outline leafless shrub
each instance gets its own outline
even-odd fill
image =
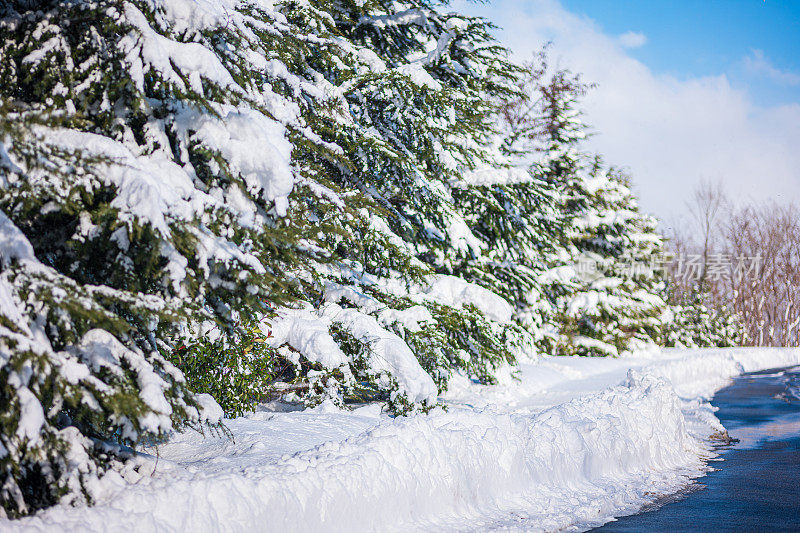
[[[795,205],[780,205],[772,202],[762,205],[742,207],[732,212],[724,230],[725,252],[733,257],[748,256],[758,256],[760,265],[756,276],[749,276],[739,271],[727,280],[726,297],[731,299],[735,310],[743,319],[752,342],[757,345],[800,346],[800,209]]]
[[[721,182],[702,181],[686,205],[690,218],[683,224],[676,224],[668,237],[675,259],[668,266],[668,272],[672,281],[672,297],[677,301],[684,301],[696,292],[708,293],[715,297],[720,295],[723,289],[718,286],[718,276],[708,274],[714,257],[719,254],[723,238],[724,219],[730,214],[730,204]]]
[[[800,346],[800,207],[792,204],[784,205],[773,202],[755,205],[733,206],[728,200],[721,185],[703,183],[694,194],[689,206],[692,228],[675,231],[671,237],[672,252],[680,259],[669,264],[673,300],[678,304],[693,294],[701,293],[716,307],[726,306],[738,315],[747,331],[750,343],[760,346]],[[686,257],[697,258],[695,273],[687,270]]]

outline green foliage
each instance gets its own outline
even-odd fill
[[[262,333],[255,327],[240,327],[241,334],[233,344],[222,336],[213,341],[208,338],[208,334],[189,344],[176,347],[167,357],[185,376],[187,385],[192,391],[209,394],[215,398],[224,411],[226,417],[234,418],[242,415],[251,410],[254,405],[266,399],[275,380],[279,357],[275,350],[266,344]]]
[[[459,372],[483,384],[495,384],[494,371],[503,364],[512,364],[516,361],[515,354],[521,347],[526,334],[515,325],[500,325],[489,322],[475,306],[466,306],[462,309],[456,309],[446,306],[432,303],[427,306],[435,321],[433,325],[414,332],[404,331],[404,338],[417,355],[424,369],[433,377],[441,392],[446,391],[448,380],[454,372]]]

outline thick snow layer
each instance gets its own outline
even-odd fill
[[[161,73],[165,80],[185,88],[183,77],[173,69],[174,65],[182,72],[197,73],[197,82],[193,83],[192,89],[203,91],[199,85],[200,75],[226,88],[236,85],[230,73],[222,64],[216,54],[199,43],[184,43],[172,40],[161,35],[153,29],[144,14],[132,4],[125,3],[125,18],[140,32],[122,39],[121,46],[128,56],[128,60],[133,64],[133,71],[141,74],[133,78],[139,90],[143,92],[144,82],[144,74],[149,66]]]
[[[514,309],[504,298],[489,290],[455,276],[441,275],[432,276],[431,284],[424,290],[424,298],[452,307],[459,308],[467,304],[473,305],[487,317],[501,323],[507,323],[511,321]]]
[[[277,318],[262,322],[260,327],[264,333],[268,335],[267,342],[275,348],[287,344],[310,361],[319,363],[326,368],[331,369],[346,367],[349,361],[332,337],[329,331],[332,321],[330,317],[321,312],[317,312],[310,306],[306,306],[297,309],[285,308],[280,310]]]
[[[437,394],[437,387],[428,373],[423,370],[413,352],[401,337],[381,326],[375,318],[354,309],[344,309],[340,308],[335,310],[334,320],[340,324],[359,340],[369,344],[371,353],[368,365],[371,371],[379,373],[387,380],[391,375],[398,383],[400,390],[406,393],[412,402],[435,402]],[[334,303],[327,305],[337,307]]]
[[[520,378],[493,387],[454,382],[447,413],[439,408],[428,415],[391,419],[370,406],[351,412],[332,412],[328,409],[288,413],[259,412],[227,423],[235,439],[184,432],[141,458],[136,469],[100,483],[92,491],[97,503],[93,508],[54,508],[33,518],[0,524],[5,531],[225,531],[526,530],[584,529],[641,506],[659,494],[677,490],[704,471],[704,459],[711,457],[707,436],[722,429],[706,399],[740,372],[800,364],[800,349],[727,349],[645,353],[637,357],[617,359],[543,357],[534,364],[521,366]]]
[[[509,185],[530,182],[532,179],[529,172],[524,169],[516,167],[502,167],[483,165],[476,169],[462,173],[461,181],[453,185],[462,186],[478,186]]]
[[[219,106],[219,118],[187,108],[176,119],[179,134],[187,138],[191,137],[189,132],[193,132],[193,139],[219,151],[231,169],[239,173],[252,191],[259,191],[266,201],[275,201],[278,215],[285,216],[288,205],[287,198],[293,187],[293,178],[290,166],[292,146],[286,138],[286,131],[283,125],[252,109],[237,109],[230,106]]]
[[[4,267],[11,263],[12,260],[35,260],[35,257],[32,246],[28,240],[15,224],[0,210],[0,267]]]
[[[332,323],[337,323],[357,339],[367,344],[370,350],[366,363],[369,371],[377,374],[386,386],[390,385],[389,379],[394,378],[400,391],[412,402],[435,402],[438,389],[430,376],[420,365],[413,352],[401,337],[385,328],[373,317],[353,308],[343,308],[334,303],[327,303],[317,310],[309,306],[297,309],[281,308],[277,318],[270,320],[261,328],[270,335],[269,341],[275,348],[287,344],[311,361],[319,363],[328,369],[348,368],[349,359],[341,350],[328,331]]]

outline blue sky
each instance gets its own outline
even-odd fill
[[[775,200],[800,202],[800,0],[693,0],[496,0],[481,4],[466,0],[452,0],[454,10],[487,17],[502,28],[496,34],[518,60],[527,59],[547,41],[552,41],[551,62],[583,74],[585,79],[599,84],[585,100],[586,121],[599,133],[590,139],[590,148],[606,156],[608,162],[628,168],[644,208],[669,224],[686,216],[686,201],[701,181],[721,181],[734,201],[741,203]]]
[[[655,72],[685,78],[726,73],[735,86],[748,89],[760,106],[800,101],[800,0],[705,0],[675,0],[668,2],[640,0],[563,0],[562,4],[567,10],[593,19],[607,34],[618,35],[628,32],[642,33],[646,38],[646,43],[631,50],[630,55],[646,64]],[[762,55],[757,51],[763,53],[763,59],[778,71],[788,74],[781,80],[766,76],[763,68],[759,71],[746,57],[755,59]]]

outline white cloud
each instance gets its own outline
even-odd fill
[[[746,70],[754,74],[763,75],[772,80],[781,84],[790,85],[800,85],[800,74],[781,70],[772,65],[767,59],[762,50],[752,50],[750,55],[745,57],[743,61]]]
[[[769,198],[800,200],[800,103],[763,109],[755,105],[747,92],[733,87],[725,75],[683,79],[655,74],[645,65],[629,56],[618,37],[607,35],[591,20],[566,11],[556,0],[503,0],[484,6],[461,0],[452,4],[456,9],[486,16],[504,29],[499,35],[519,59],[529,58],[544,42],[552,41],[551,60],[557,67],[566,67],[599,84],[586,99],[587,121],[599,133],[590,139],[592,148],[605,155],[610,163],[622,165],[630,169],[644,208],[667,220],[685,212],[685,201],[701,179],[721,180],[732,195],[742,199],[763,200]]]
[[[622,34],[618,37],[619,43],[625,48],[638,48],[646,44],[647,38],[643,33],[630,31]]]

